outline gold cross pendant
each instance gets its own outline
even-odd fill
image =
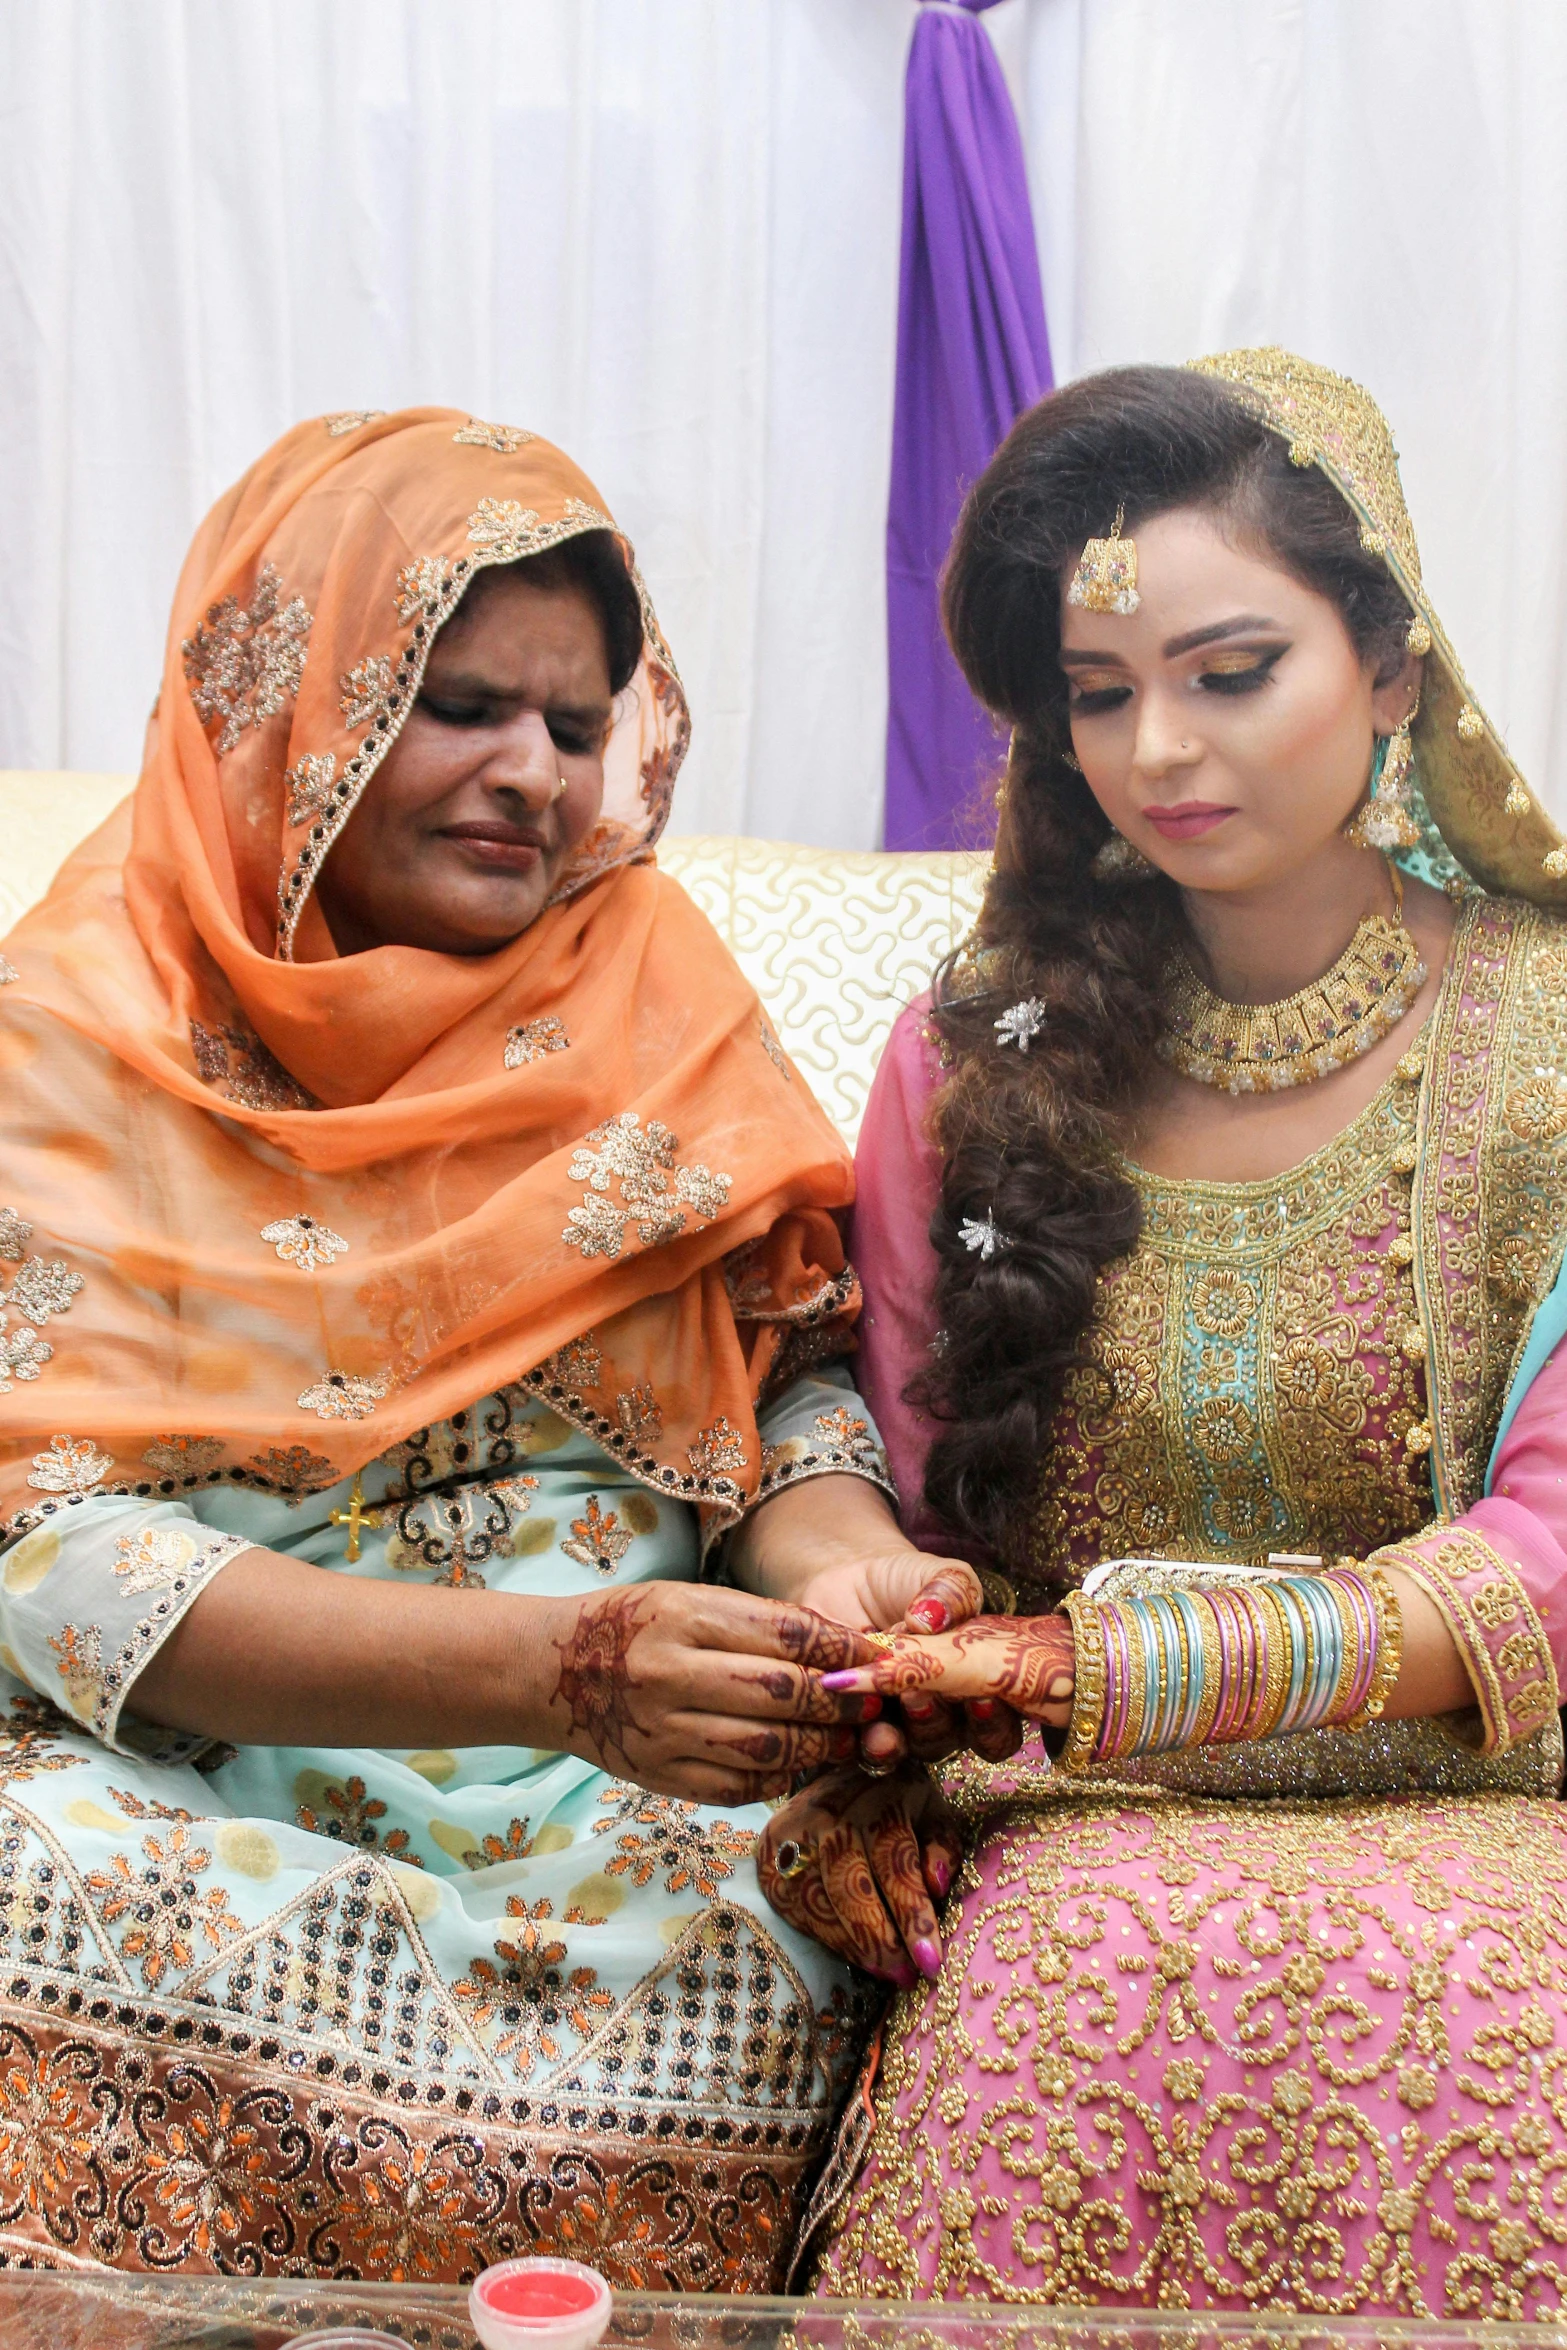
[[[334,1525],[344,1525],[349,1529],[345,1556],[348,1563],[357,1563],[361,1554],[360,1533],[363,1523],[374,1523],[373,1515],[365,1510],[361,1471],[356,1471],[347,1510],[333,1509],[329,1512],[329,1521]]]

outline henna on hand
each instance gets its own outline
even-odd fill
[[[569,1708],[571,1729],[601,1757],[619,1762],[621,1776],[634,1776],[626,1741],[628,1730],[646,1738],[648,1729],[631,1710],[630,1653],[649,1610],[650,1588],[643,1586],[605,1595],[601,1601],[578,1609],[565,1640],[555,1643],[561,1660],[554,1696]]]
[[[907,1763],[888,1779],[868,1780],[856,1770],[835,1770],[815,1780],[772,1816],[758,1846],[757,1862],[761,1886],[769,1902],[792,1923],[853,1963],[901,1986],[914,1980],[908,1956],[929,1976],[939,1966],[940,1944],[932,1898],[945,1894],[962,1859],[962,1834],[941,1793],[923,1771]],[[780,1854],[790,1853],[792,1866],[780,1866]]]
[[[894,1636],[893,1647],[872,1665],[823,1675],[822,1686],[830,1692],[868,1691],[899,1698],[908,1690],[933,1690],[946,1697],[975,1701],[1000,1700],[1022,1715],[1033,1717],[1068,1704],[1075,1684],[1075,1645],[1070,1619],[1063,1614],[1015,1618],[984,1616],[973,1618],[949,1634],[933,1637]]]

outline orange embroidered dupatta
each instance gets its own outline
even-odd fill
[[[541,917],[505,950],[477,959],[397,947],[339,957],[312,892],[320,865],[415,699],[431,643],[476,572],[612,524],[591,482],[538,437],[429,409],[311,421],[288,434],[220,501],[198,534],[176,596],[160,697],[136,794],[75,856],[6,943],[0,1000],[0,1518],[13,1533],[90,1491],[174,1494],[225,1481],[293,1493],[333,1483],[404,1436],[510,1383],[526,1380],[650,1483],[732,1520],[759,1486],[755,1398],[797,1360],[835,1350],[859,1300],[831,1212],[851,1198],[851,1163],[829,1122],[786,1066],[752,992],[701,913],[650,862],[690,731],[684,695],[644,590],[645,652],[608,747],[604,812]]]

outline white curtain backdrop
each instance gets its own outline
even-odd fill
[[[179,556],[206,502],[281,430],[304,413],[437,399],[547,432],[587,466],[636,541],[697,714],[676,823],[861,847],[878,838],[885,706],[883,555],[901,175],[901,87],[912,0],[462,0],[0,0],[0,765],[134,766]],[[1367,381],[1393,417],[1432,590],[1480,692],[1558,811],[1567,815],[1567,484],[1567,7],[1559,0],[1007,0],[988,17],[1024,119],[1057,372],[1280,339]]]

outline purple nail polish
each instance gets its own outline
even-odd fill
[[[821,1676],[821,1687],[829,1693],[836,1694],[854,1691],[859,1686],[859,1668],[850,1668],[827,1673]]]
[[[929,1979],[934,1979],[939,1975],[941,1960],[941,1950],[932,1937],[917,1937],[911,1944],[911,1951],[921,1973]]]
[[[927,1863],[928,1876],[938,1897],[944,1897],[949,1890],[952,1879],[952,1868],[950,1862],[941,1854],[932,1854]]]

